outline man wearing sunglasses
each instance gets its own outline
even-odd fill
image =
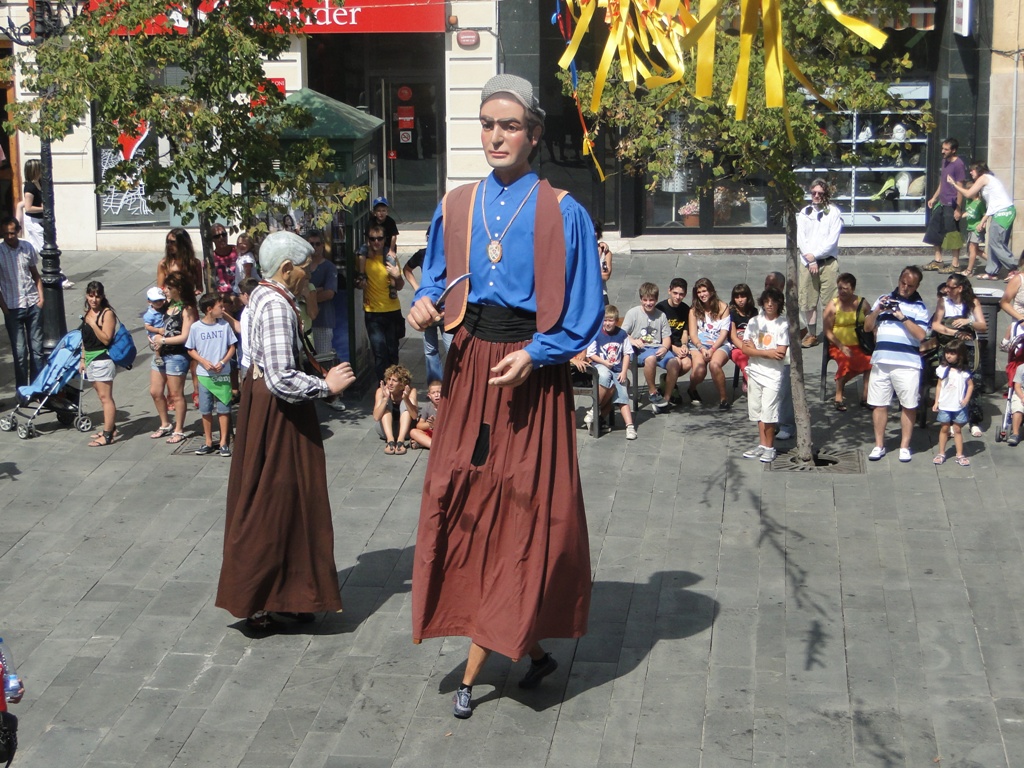
[[[807,333],[800,344],[805,348],[813,347],[819,343],[817,335],[817,308],[819,300],[823,308],[837,295],[836,279],[839,273],[838,254],[838,244],[843,222],[839,209],[831,202],[828,181],[818,178],[811,183],[810,189],[811,203],[797,213],[797,245],[804,265],[799,276],[799,302],[807,327]]]
[[[397,259],[386,251],[386,232],[380,224],[371,223],[367,231],[367,254],[358,256],[358,273],[355,286],[363,291],[364,320],[370,347],[374,358],[376,381],[384,381],[386,368],[399,363],[399,344],[404,332],[404,323],[398,293],[405,285]]]

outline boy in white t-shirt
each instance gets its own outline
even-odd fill
[[[747,370],[748,380],[748,412],[750,420],[758,423],[760,445],[743,453],[743,458],[758,459],[764,463],[771,463],[776,457],[774,442],[782,394],[781,390],[784,362],[790,341],[788,323],[782,315],[785,303],[783,294],[777,288],[766,288],[758,300],[762,311],[749,322],[744,332],[742,351],[750,358]]]
[[[206,456],[214,453],[212,433],[213,413],[215,409],[219,418],[220,434],[220,456],[230,457],[230,404],[232,393],[230,370],[230,362],[234,354],[237,338],[230,325],[223,317],[225,310],[223,301],[217,293],[207,293],[199,300],[199,308],[203,315],[200,321],[192,324],[185,346],[191,358],[197,362],[197,372],[199,383],[199,409],[202,416],[205,444],[195,451],[197,455]]]

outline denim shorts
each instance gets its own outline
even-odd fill
[[[639,366],[643,366],[646,360],[651,357],[656,355],[659,347],[646,347],[639,352],[638,361]],[[657,368],[666,369],[669,361],[676,359],[673,352],[669,349],[657,362]]]
[[[944,424],[953,423],[959,425],[964,425],[968,423],[968,409],[965,407],[957,411],[949,411],[939,410],[937,413],[937,423]]]
[[[630,403],[627,386],[618,380],[618,375],[605,366],[598,364],[594,364],[599,374],[599,385],[604,388],[609,389],[614,388],[615,394],[613,401],[614,405],[624,405]]]
[[[214,396],[212,392],[204,386],[200,385],[197,389],[199,396],[199,411],[201,415],[212,415],[215,411],[217,415],[226,415],[231,413],[231,407]]]
[[[184,376],[189,372],[190,364],[190,360],[188,356],[180,354],[166,354],[161,356],[155,355],[151,364],[151,368],[170,376]]]

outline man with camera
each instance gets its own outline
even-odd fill
[[[929,326],[929,312],[917,289],[922,279],[922,271],[913,265],[903,268],[896,289],[878,299],[864,320],[864,329],[877,335],[867,396],[868,405],[873,408],[873,420],[875,445],[868,458],[876,462],[885,456],[884,437],[888,408],[894,391],[901,405],[901,438],[899,460],[905,463],[911,461],[910,443],[919,397],[922,362],[919,349],[921,343],[926,337]]]

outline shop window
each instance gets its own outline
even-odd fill
[[[810,159],[796,171],[806,190],[814,178],[823,177],[833,186],[833,199],[842,211],[845,227],[924,227],[927,195],[928,138],[918,124],[929,92],[928,84],[900,85],[896,94],[911,107],[899,112],[860,113],[848,112],[834,113],[825,122],[824,127],[834,144],[824,155]]]
[[[714,223],[715,227],[766,227],[768,223],[768,185],[762,180],[751,178],[742,182],[724,181],[715,184],[713,189]]]
[[[148,190],[141,182],[133,186],[114,189],[97,195],[98,216],[100,227],[137,227],[144,228],[182,225],[180,217],[174,214],[170,206],[156,207],[154,201],[167,194],[167,190]],[[123,159],[130,159],[139,152],[155,147],[162,157],[172,152],[167,139],[154,135],[147,126],[142,124],[128,128],[123,133],[116,147],[94,145],[95,172],[97,183],[103,181],[110,170]],[[172,66],[164,69],[156,76],[161,86],[181,85],[186,74],[180,67]],[[171,190],[171,196],[185,195],[184,190]]]

